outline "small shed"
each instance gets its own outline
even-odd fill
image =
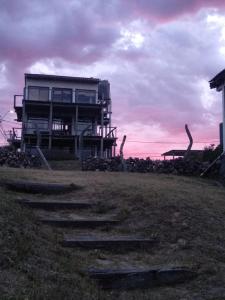
[[[171,150],[167,152],[166,152],[160,155],[163,156],[165,160],[166,158],[167,157],[173,157],[173,159],[176,157],[184,157],[185,154],[187,150]],[[195,158],[197,158],[201,160],[203,155],[203,150],[190,150],[190,157]]]

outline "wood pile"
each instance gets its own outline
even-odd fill
[[[149,158],[144,159],[142,158],[132,158],[124,159],[124,161],[121,160],[120,156],[116,156],[116,157],[109,159],[94,158],[92,157],[82,161],[82,171],[99,171],[120,172],[124,170],[124,163],[126,172],[151,173],[161,173],[179,175],[188,175],[199,176],[210,164],[210,162],[203,162],[192,158],[185,160],[181,158],[176,159],[172,160],[152,160]],[[33,154],[19,152],[15,150],[10,147],[6,146],[7,147],[0,147],[0,166],[4,166],[18,168],[41,168],[41,163],[40,158]],[[221,159],[219,159],[207,175],[211,176],[215,176],[219,175],[220,171],[221,163]]]
[[[7,147],[0,147],[0,166],[4,166],[18,168],[27,168],[40,167],[41,165],[39,158],[34,155],[30,154],[26,154],[15,150],[10,147],[6,146]]]
[[[152,160],[149,158],[144,159],[140,158],[129,158],[124,160],[126,167],[127,172],[152,173],[161,173],[179,175],[192,175],[197,176],[201,174],[208,166],[210,162],[202,162],[197,160],[191,159],[185,160],[181,158],[176,159],[172,160]],[[89,158],[82,162],[82,170],[87,171],[123,171],[123,166],[121,160],[119,156],[111,159]],[[219,160],[218,162],[212,170],[211,169],[210,175],[218,175],[221,163]]]

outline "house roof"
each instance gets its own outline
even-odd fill
[[[220,87],[221,85],[225,83],[225,69],[224,69],[213,78],[209,81],[210,87],[211,89]]]
[[[160,155],[165,156],[184,156],[186,152],[186,150],[171,150],[162,154]],[[203,152],[203,150],[190,150],[190,154],[202,154]]]
[[[100,80],[96,78],[91,77],[91,78],[80,77],[62,76],[56,75],[38,74],[31,74],[25,73],[25,79],[35,79],[59,81],[70,81],[75,82],[92,83],[99,83]]]

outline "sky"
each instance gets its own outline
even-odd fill
[[[225,1],[219,0],[79,0],[0,0],[0,114],[3,115],[13,108],[13,95],[22,93],[24,85],[24,73],[38,73],[100,78],[110,80],[113,112],[112,121],[117,128],[119,148],[123,135],[127,135],[124,151],[126,156],[159,158],[160,154],[171,149],[185,149],[189,143],[184,128],[187,123],[194,139],[194,149],[201,149],[205,146],[219,143],[219,123],[222,119],[222,95],[214,90],[210,90],[208,81],[225,67]],[[5,129],[10,129],[16,116],[8,113],[3,124]]]

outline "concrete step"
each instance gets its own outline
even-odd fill
[[[117,220],[101,219],[85,218],[82,219],[40,219],[41,222],[45,224],[62,227],[66,227],[83,228],[93,228],[103,226],[116,225],[120,222]]]
[[[7,189],[18,192],[36,194],[58,194],[70,192],[77,190],[81,188],[82,187],[74,184],[68,184],[48,183],[35,182],[23,181],[19,181],[13,180],[15,181],[3,181],[2,180],[1,185],[5,186]]]
[[[124,250],[128,250],[147,249],[151,248],[157,243],[157,239],[147,239],[135,237],[130,237],[126,236],[122,237],[107,237],[107,238],[92,236],[86,236],[82,237],[77,237],[75,238],[71,237],[67,237],[60,243],[65,247],[67,247],[76,248],[76,247],[88,249],[98,249],[115,250],[119,251]]]
[[[88,202],[68,201],[60,201],[56,200],[50,201],[28,200],[30,199],[16,199],[16,202],[20,203],[22,205],[32,208],[44,209],[48,210],[55,209],[83,209],[92,207],[92,204]]]
[[[168,268],[155,268],[143,270],[144,269],[130,269],[116,270],[102,269],[104,270],[96,269],[91,269],[87,271],[91,279],[95,279],[100,286],[104,289],[132,290],[133,289],[143,289],[152,288],[158,286],[171,285],[175,285],[192,279],[196,277],[197,273],[188,268],[184,267],[176,267],[172,268],[170,267]]]

